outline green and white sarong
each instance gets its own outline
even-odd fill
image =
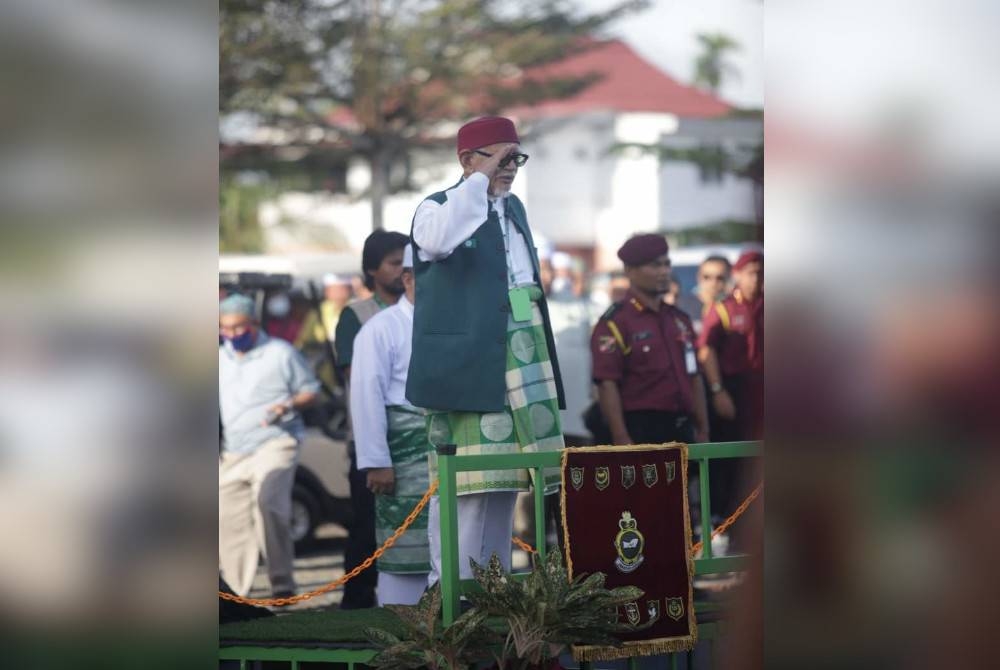
[[[554,374],[547,347],[542,318],[537,302],[542,293],[536,286],[531,305],[531,321],[515,322],[512,315],[508,317],[506,381],[507,397],[505,411],[493,413],[459,412],[428,412],[428,438],[432,447],[448,444],[456,445],[458,455],[484,455],[557,451],[564,447]],[[497,491],[528,491],[531,482],[528,469],[456,473],[457,495]],[[544,475],[545,494],[557,492],[560,484],[560,468],[546,468]],[[437,477],[437,455],[432,448],[429,459],[431,480]]]
[[[430,447],[427,441],[425,411],[411,406],[390,406],[386,409],[388,427],[387,438],[395,476],[395,495],[375,495],[376,540],[379,546],[400,526],[430,486],[426,461]],[[381,572],[400,574],[423,573],[429,572],[430,566],[428,531],[428,512],[425,508],[414,522],[377,561],[377,569]]]

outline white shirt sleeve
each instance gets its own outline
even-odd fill
[[[350,408],[354,435],[358,469],[393,467],[387,439],[386,403],[392,368],[388,343],[381,336],[381,330],[369,323],[362,327],[355,339],[351,373]]]
[[[488,202],[487,198],[489,179],[483,173],[475,172],[454,188],[447,192],[447,200],[443,205],[427,199],[418,206],[414,219],[413,237],[419,248],[419,257],[425,261],[433,261],[442,259],[448,256],[460,245],[471,237],[488,216]]]

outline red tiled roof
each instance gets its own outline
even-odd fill
[[[543,116],[562,116],[600,109],[622,112],[654,112],[674,114],[681,117],[711,118],[725,115],[731,111],[731,107],[713,94],[680,83],[635,53],[630,47],[620,40],[609,40],[561,61],[527,71],[524,76],[529,79],[542,79],[553,76],[564,77],[582,76],[591,73],[602,75],[601,79],[570,98],[548,101],[529,107],[520,107],[508,111],[524,118]]]

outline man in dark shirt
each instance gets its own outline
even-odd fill
[[[591,338],[592,376],[598,386],[600,406],[611,433],[612,442],[618,445],[652,443],[657,444],[673,441],[704,442],[709,438],[704,390],[695,353],[695,337],[690,318],[681,310],[664,302],[663,298],[669,289],[670,273],[669,249],[666,241],[660,234],[635,235],[625,243],[618,253],[630,282],[630,288],[623,300],[612,305],[596,324]]]
[[[404,250],[409,238],[401,233],[376,230],[366,239],[362,256],[362,269],[366,287],[373,291],[372,297],[348,304],[341,314],[336,327],[335,344],[338,370],[345,380],[349,395],[354,339],[364,323],[381,310],[396,303],[405,291],[402,280]],[[354,520],[349,530],[349,536],[345,549],[344,568],[347,573],[375,552],[375,504],[373,495],[367,486],[367,474],[358,471],[353,439],[349,443],[350,464],[349,479]],[[375,591],[378,573],[373,568],[363,572],[345,585],[341,608],[346,609],[370,608],[376,606]]]
[[[698,354],[709,390],[713,409],[712,426],[712,441],[722,442],[763,439],[763,254],[758,251],[749,251],[742,254],[734,265],[735,288],[732,294],[706,311],[702,330],[698,340]],[[722,517],[728,516],[749,490],[745,467],[738,459],[723,459],[713,466],[711,479],[713,509]]]

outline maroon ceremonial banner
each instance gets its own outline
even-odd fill
[[[694,569],[690,542],[691,534],[687,495],[687,445],[679,444],[565,448],[562,461],[562,508],[569,576],[600,571],[607,575],[606,588],[633,585],[645,591],[643,597],[618,609],[619,621],[638,627],[651,621],[651,626],[621,635],[624,647],[573,646],[574,658],[582,661],[605,660],[690,650],[697,642],[697,627],[692,605],[692,580]]]

